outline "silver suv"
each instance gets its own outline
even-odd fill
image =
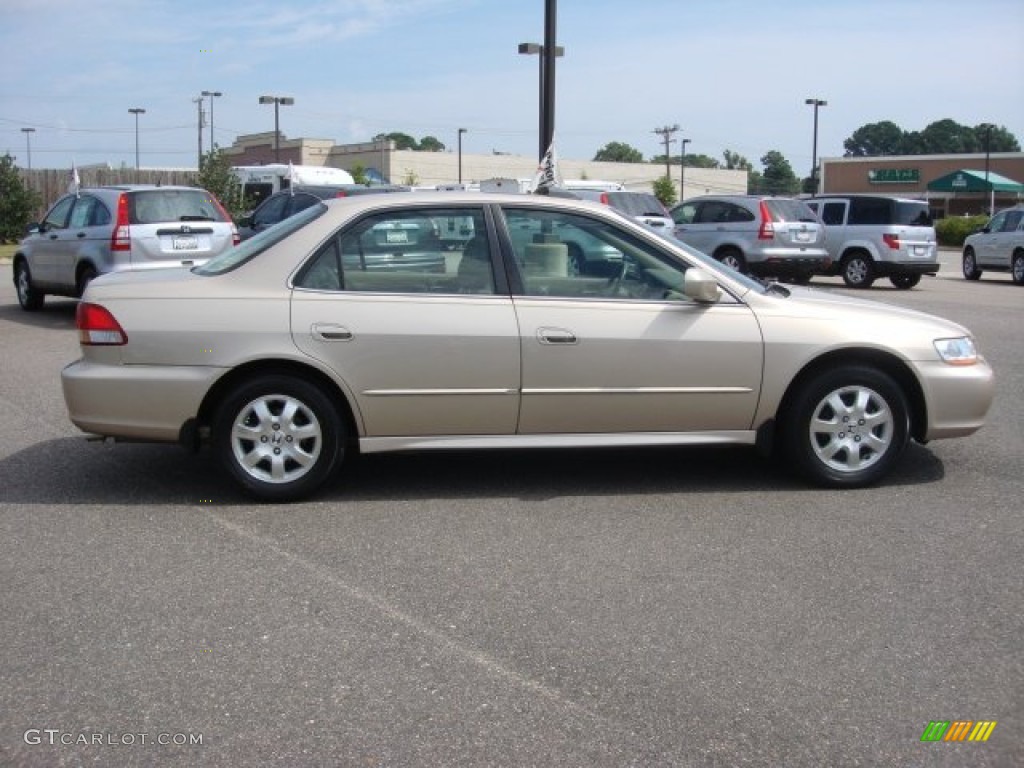
[[[583,199],[592,200],[607,205],[644,224],[666,234],[670,234],[674,223],[664,205],[654,194],[624,190],[589,190],[576,188],[571,190],[573,194]]]
[[[675,224],[674,234],[677,239],[709,255],[738,271],[761,276],[790,277],[802,282],[828,269],[830,261],[824,246],[824,229],[817,217],[803,202],[795,198],[737,195],[693,197],[673,207],[670,212]]]
[[[927,201],[872,195],[832,195],[808,199],[806,204],[818,214],[825,226],[825,245],[834,262],[829,275],[841,275],[847,286],[855,288],[869,288],[877,277],[886,276],[896,288],[909,289],[917,285],[924,274],[936,275],[940,266],[937,259],[936,237]]]
[[[193,187],[137,185],[88,188],[63,196],[50,208],[42,222],[30,225],[27,236],[19,244],[13,259],[13,276],[19,303],[27,311],[40,310],[47,294],[80,297],[88,282],[99,275],[111,272],[186,265],[199,265],[239,243],[238,229],[216,198],[205,190]]]
[[[962,266],[964,277],[969,280],[978,280],[984,271],[1009,272],[1015,285],[1024,285],[1024,205],[1018,205],[995,214],[982,229],[967,237],[964,244]]]

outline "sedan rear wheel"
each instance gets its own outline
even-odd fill
[[[35,311],[41,309],[45,300],[45,294],[33,286],[29,266],[22,260],[15,265],[14,278],[18,300],[21,307],[27,311]]]
[[[892,378],[877,369],[859,366],[844,366],[817,376],[799,390],[782,420],[783,447],[798,471],[820,485],[831,487],[860,487],[877,481],[891,469],[907,443],[909,431],[908,407],[902,391]]]
[[[1012,256],[1011,270],[1011,274],[1014,284],[1019,285],[1024,285],[1024,251],[1018,251]]]
[[[971,247],[964,249],[962,260],[962,270],[964,277],[968,280],[977,280],[981,277],[982,272],[977,265],[975,253]]]
[[[228,395],[219,408],[213,427],[214,450],[225,467],[246,492],[264,501],[291,501],[309,495],[333,475],[341,464],[344,451],[344,426],[336,408],[319,387],[288,375],[264,375],[242,385]]]

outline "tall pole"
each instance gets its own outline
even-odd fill
[[[543,109],[542,113],[543,127],[540,145],[541,158],[553,141],[555,122],[555,64],[557,56],[557,38],[556,34],[557,0],[545,0],[545,27],[544,50],[542,56],[544,62],[542,79]]]
[[[545,139],[547,134],[546,125],[547,110],[545,105],[546,89],[546,51],[545,46],[534,43],[520,43],[517,50],[521,54],[539,55],[539,103],[538,118],[539,122],[538,133],[538,139],[539,147],[538,158],[542,160],[551,141]],[[564,56],[564,48],[560,46],[554,46],[554,56],[559,57]]]
[[[990,216],[994,214],[994,190],[989,180],[990,158],[990,150],[991,124],[985,124],[985,180],[986,184],[989,188],[990,196],[988,214]]]
[[[662,136],[665,148],[666,178],[670,178],[670,161],[669,144],[675,140],[670,137],[681,129],[677,123],[671,126],[666,126],[653,130],[654,133]]]
[[[458,183],[462,185],[462,135],[468,131],[464,128],[458,128]]]
[[[203,122],[202,96],[191,99],[197,106],[197,138],[198,160],[198,168],[202,171],[203,155],[203,145],[202,134]]]
[[[828,101],[816,98],[809,98],[805,100],[805,104],[813,106],[813,133],[811,178],[813,185],[813,192],[816,194],[820,191],[818,187],[817,148],[818,134],[818,113],[819,107],[826,106]]]
[[[272,96],[262,96],[258,98],[260,104],[268,104],[272,103],[274,105],[275,121],[274,141],[275,163],[280,163],[280,158],[279,146],[280,142],[279,119],[279,105],[290,105],[294,104],[294,98],[290,97]]]
[[[32,127],[22,127],[20,130],[26,135],[27,161],[27,170],[31,171],[32,166],[31,161],[31,152],[30,135],[37,130]]]
[[[688,139],[684,138],[680,139],[681,149],[681,167],[680,190],[680,203],[685,199],[685,169],[686,149],[686,145],[692,141]]]
[[[144,108],[131,108],[127,111],[135,115],[135,163],[137,172],[140,168],[139,151],[139,115],[147,112]]]
[[[212,152],[214,149],[214,124],[213,120],[214,114],[214,98],[224,95],[220,92],[203,90],[201,95],[210,97],[210,119],[209,123],[210,133],[210,138],[209,147]]]

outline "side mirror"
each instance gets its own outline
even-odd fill
[[[684,282],[683,289],[686,296],[699,303],[717,303],[721,297],[722,292],[715,278],[710,274],[696,267],[690,267],[684,274]]]
[[[238,219],[237,224],[240,227],[252,228],[252,215],[244,215]]]
[[[42,232],[42,225],[37,222],[32,222],[27,225],[26,230],[26,235],[38,234]]]

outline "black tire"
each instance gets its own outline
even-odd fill
[[[1024,251],[1016,251],[1011,258],[1011,276],[1014,284],[1020,286],[1024,285]]]
[[[45,300],[45,294],[32,285],[31,272],[26,262],[22,259],[16,262],[14,269],[14,281],[17,295],[21,308],[26,311],[37,311],[43,307]]]
[[[724,248],[716,254],[716,259],[723,264],[741,273],[746,273],[747,268],[746,260],[742,252],[735,248]]]
[[[80,299],[83,295],[86,288],[91,281],[97,277],[97,272],[93,266],[84,266],[81,270],[78,276],[77,283],[77,294]]]
[[[862,487],[876,482],[891,470],[907,443],[909,432],[908,406],[902,390],[890,376],[874,368],[856,365],[850,365],[823,372],[801,386],[779,419],[781,449],[797,471],[817,485],[838,488]]]
[[[843,257],[841,265],[841,275],[846,285],[851,288],[862,289],[870,288],[875,279],[875,270],[871,256],[864,252],[857,251]]]
[[[979,279],[982,275],[982,270],[978,269],[975,252],[972,247],[968,246],[963,252],[962,261],[962,271],[965,279],[975,281]]]
[[[890,276],[891,283],[897,288],[903,290],[912,289],[920,283],[921,278],[921,274],[899,274]]]
[[[232,477],[246,493],[263,501],[274,502],[294,501],[312,494],[336,473],[343,460],[346,439],[344,422],[330,398],[316,385],[288,375],[273,374],[259,376],[236,387],[219,405],[213,423],[213,450]]]

